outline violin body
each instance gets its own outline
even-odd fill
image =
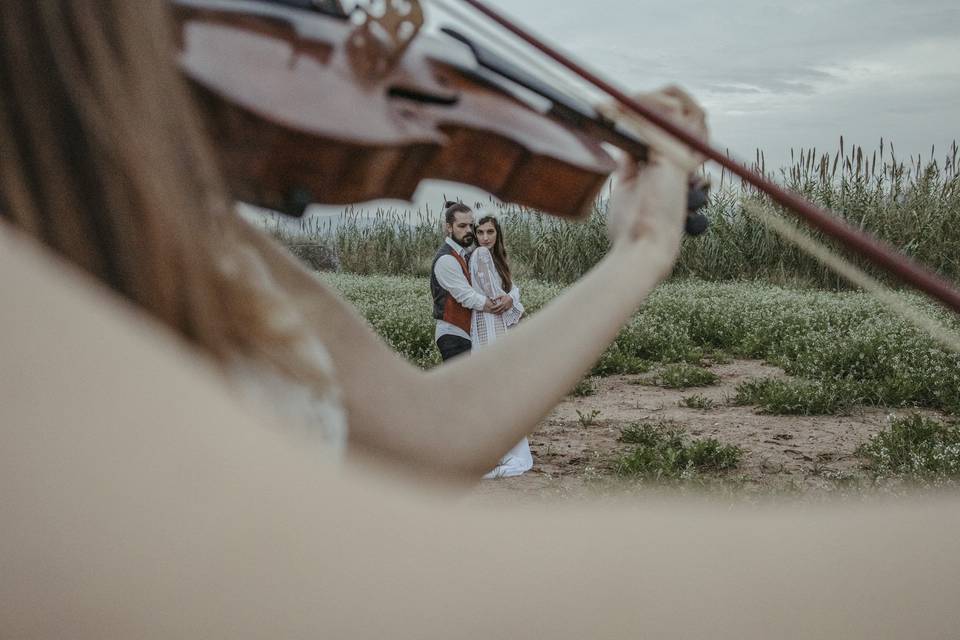
[[[504,200],[573,219],[589,215],[596,195],[616,165],[599,140],[520,99],[507,83],[493,82],[478,71],[471,49],[448,35],[417,33],[386,68],[372,68],[364,62],[379,52],[357,51],[358,27],[350,18],[301,9],[265,0],[173,0],[180,47],[179,64],[197,96],[236,198],[297,216],[311,203],[344,204],[385,197],[410,200],[422,179],[439,179],[474,185]]]

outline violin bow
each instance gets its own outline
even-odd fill
[[[839,241],[853,251],[884,270],[932,297],[960,315],[960,292],[946,279],[866,233],[851,226],[829,211],[808,201],[801,196],[786,189],[743,163],[698,138],[628,95],[621,89],[513,22],[480,0],[461,0],[468,5],[616,101],[626,110],[630,111],[707,158],[714,161],[771,198],[775,202],[793,213],[808,225]]]

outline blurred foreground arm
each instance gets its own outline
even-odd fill
[[[960,504],[955,496],[911,504],[721,509],[663,504],[619,510],[564,506],[471,510],[365,469],[331,465],[230,394],[218,372],[170,333],[72,269],[68,272],[32,247],[15,245],[0,222],[0,355],[0,638],[99,640],[103,638],[269,638],[432,639],[536,636],[552,638],[705,637],[948,638],[960,627]]]

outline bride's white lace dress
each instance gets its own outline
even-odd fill
[[[523,313],[523,307],[519,300],[519,289],[514,285],[509,293],[504,291],[502,281],[497,271],[490,251],[484,247],[478,247],[471,255],[469,264],[473,289],[492,299],[508,294],[514,299],[514,307],[500,315],[475,310],[472,315],[471,330],[472,350],[484,348],[506,334],[507,330],[519,321]],[[527,438],[525,437],[501,459],[499,465],[483,477],[487,478],[507,477],[520,475],[532,468],[533,462]]]

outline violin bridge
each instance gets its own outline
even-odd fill
[[[423,12],[419,0],[372,0],[365,6],[359,4],[350,18],[356,25],[348,38],[346,50],[352,67],[359,76],[371,79],[379,78],[388,73],[403,54],[422,26],[424,21]]]

